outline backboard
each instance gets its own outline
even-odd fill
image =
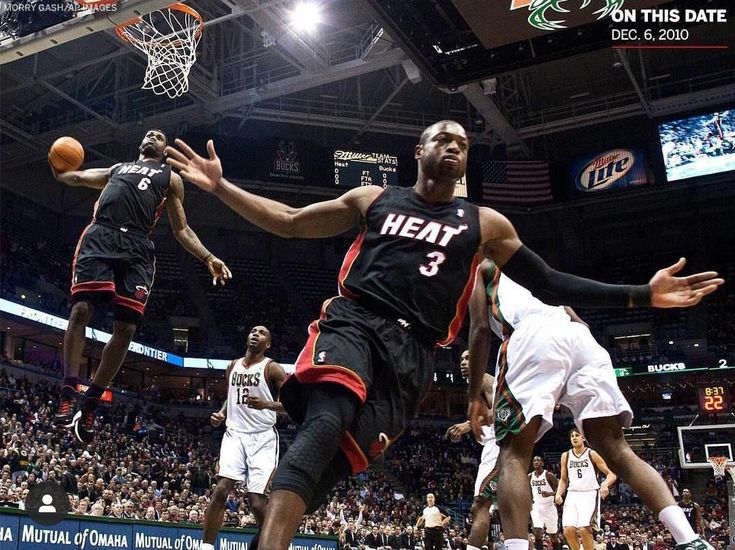
[[[712,456],[725,456],[729,462],[735,462],[735,424],[720,424],[719,425],[677,426],[679,446],[679,456],[681,467],[685,469],[697,469],[701,468],[708,469],[712,467],[708,460]]]

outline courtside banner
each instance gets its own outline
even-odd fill
[[[192,525],[149,522],[142,521],[130,522],[101,518],[90,519],[85,516],[68,515],[68,519],[51,526],[44,526],[34,522],[22,511],[0,507],[0,547],[4,550],[181,550],[199,550],[201,546],[202,529]],[[223,528],[220,533],[215,550],[248,550],[254,530]],[[295,538],[291,546],[292,550],[338,550],[337,538],[300,535]]]
[[[636,148],[616,148],[593,154],[589,154],[576,159],[570,164],[568,179],[575,195],[594,193],[643,185],[649,183],[645,152]]]

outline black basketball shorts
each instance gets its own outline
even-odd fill
[[[341,448],[349,460],[354,474],[363,470],[398,438],[415,415],[432,381],[435,368],[433,347],[421,342],[412,334],[411,329],[400,326],[397,321],[385,318],[345,297],[334,297],[323,304],[321,318],[311,323],[307,343],[297,359],[295,372],[284,383],[280,392],[280,399],[290,416],[299,423],[304,419],[311,384],[326,382],[339,384],[351,390],[363,403],[352,424],[343,435]]]
[[[72,264],[72,283],[71,287],[72,301],[77,301],[85,296],[92,295],[99,299],[111,299],[117,308],[122,308],[128,313],[138,317],[142,316],[154,281],[155,267],[154,245],[147,237],[138,233],[124,232],[118,229],[94,223],[86,227],[79,239]]]

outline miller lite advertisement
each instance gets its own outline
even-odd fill
[[[647,172],[646,156],[640,149],[632,148],[617,148],[581,157],[572,162],[569,177],[576,192],[586,194],[625,188],[649,183]]]

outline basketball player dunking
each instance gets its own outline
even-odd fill
[[[173,235],[182,247],[205,264],[212,275],[214,285],[231,278],[231,273],[224,263],[207,250],[188,224],[183,206],[184,190],[182,179],[164,161],[165,133],[154,129],[147,132],[139,148],[140,154],[137,161],[117,164],[111,167],[58,173],[51,167],[54,178],[72,187],[86,187],[102,190],[95,204],[92,221],[79,238],[72,265],[71,299],[73,304],[64,338],[64,375],[59,406],[53,422],[72,427],[77,438],[86,443],[93,441],[96,410],[104,390],[112,381],[124,360],[137,327],[141,320],[154,282],[155,268],[154,246],[149,236],[166,204]],[[113,335],[103,349],[101,360],[92,383],[80,400],[80,410],[75,414],[79,368],[85,344],[85,330],[96,306],[110,302],[114,305]]]
[[[572,550],[579,550],[579,539],[581,538],[584,550],[594,550],[594,539],[591,526],[598,513],[598,490],[600,499],[606,498],[612,485],[618,477],[608,467],[599,454],[586,446],[582,435],[576,428],[568,432],[572,448],[561,455],[561,479],[556,492],[555,500],[556,504],[564,503],[562,522],[565,537]],[[606,476],[601,485],[598,481],[598,470]],[[566,500],[562,501],[565,492],[567,493]]]
[[[250,507],[258,526],[262,525],[266,506],[266,488],[278,464],[279,448],[278,434],[275,425],[277,412],[285,412],[282,404],[275,399],[286,376],[281,366],[264,355],[271,346],[271,333],[265,326],[254,326],[248,336],[246,353],[244,357],[231,362],[227,370],[226,379],[228,383],[227,397],[220,411],[212,414],[210,421],[216,427],[226,420],[227,429],[222,441],[220,453],[218,481],[205,514],[202,550],[214,550],[214,544],[223,520],[225,500],[238,481],[246,485]]]
[[[682,510],[693,530],[701,536],[704,536],[704,529],[700,505],[692,500],[692,495],[689,489],[686,488],[682,490],[682,497],[679,506]]]
[[[478,550],[487,542],[490,525],[490,509],[492,502],[493,485],[497,475],[497,461],[499,450],[495,437],[494,428],[490,426],[483,426],[483,433],[481,442],[483,449],[474,487],[474,497],[471,512],[472,522],[467,545],[467,550]],[[447,430],[446,437],[454,442],[458,441],[462,435],[471,431],[469,419],[468,421],[453,425]],[[483,394],[488,404],[492,409],[494,377],[486,372],[483,379]],[[470,369],[469,370],[470,356],[469,350],[465,350],[461,356],[460,370],[464,379],[469,379]]]
[[[281,400],[290,416],[302,425],[299,434],[279,464],[264,521],[252,549],[260,542],[269,550],[287,550],[306,510],[315,510],[337,481],[367,468],[403,431],[415,414],[434,376],[434,346],[451,343],[459,331],[474,281],[476,267],[483,255],[494,258],[502,268],[536,294],[583,307],[692,306],[723,283],[712,271],[686,277],[674,277],[685,261],[655,274],[647,286],[608,285],[553,270],[520,241],[512,224],[500,213],[453,196],[456,182],[465,175],[469,142],[465,129],[455,121],[443,120],[424,129],[414,151],[418,166],[417,182],[413,188],[366,186],[355,188],[334,199],[297,208],[245,191],[222,178],[222,167],[211,140],[207,144],[208,158],[203,158],[181,140],[168,149],[168,163],[180,170],[184,178],[212,193],[249,222],[283,237],[315,238],[336,236],[358,226],[360,233],[345,258],[339,277],[339,296],[324,303],[321,317],[312,323],[307,344],[297,360],[296,371],[282,386]],[[479,403],[481,379],[470,386],[474,407]]]
[[[533,471],[529,473],[529,478],[533,499],[531,514],[532,525],[535,538],[535,550],[543,550],[543,536],[545,528],[551,539],[554,550],[559,550],[558,534],[558,512],[554,500],[555,495],[558,485],[558,481],[555,475],[544,468],[544,462],[542,456],[535,456],[532,461]]]

